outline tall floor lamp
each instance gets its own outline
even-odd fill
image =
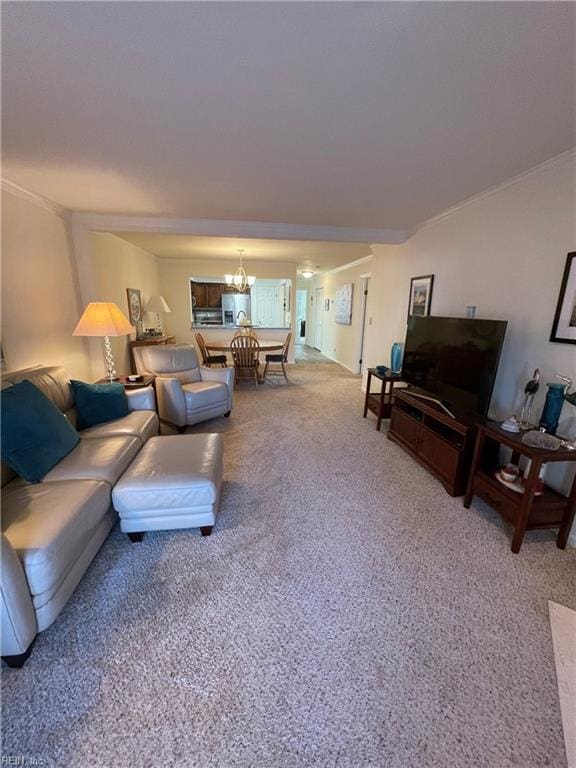
[[[104,337],[106,377],[109,381],[113,381],[117,378],[109,336],[117,337],[134,333],[134,328],[114,302],[91,302],[86,307],[73,333],[74,336],[97,336]]]

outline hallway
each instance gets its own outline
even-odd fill
[[[295,363],[320,363],[324,364],[332,362],[320,352],[311,346],[306,344],[297,342],[295,345]]]

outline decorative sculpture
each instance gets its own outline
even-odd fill
[[[564,393],[564,398],[567,402],[576,407],[576,389],[574,392],[570,392],[573,385],[573,381],[571,378],[557,374],[558,378],[563,381],[567,385]]]
[[[527,382],[524,389],[525,396],[520,419],[519,426],[523,429],[529,429],[531,425],[530,421],[532,408],[534,397],[538,390],[539,389],[540,373],[539,369],[535,369],[532,379]]]
[[[569,377],[558,374],[555,376],[564,383],[547,383],[548,391],[543,412],[540,420],[539,427],[549,434],[555,435],[558,425],[563,404],[565,400],[571,404],[576,406],[576,392],[570,392],[573,382]]]

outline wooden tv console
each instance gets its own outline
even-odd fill
[[[440,406],[432,402],[411,395],[411,389],[397,389],[391,414],[388,437],[400,445],[442,482],[449,494],[453,496],[461,496],[466,492],[476,435],[476,420],[472,417],[468,419],[461,417],[455,419],[445,413]]]

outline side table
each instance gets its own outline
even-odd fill
[[[114,381],[123,385],[125,389],[130,391],[151,386],[154,391],[155,411],[158,412],[157,398],[155,385],[156,375],[143,375],[142,380],[135,382],[129,381],[126,375],[118,376]],[[102,378],[95,383],[109,383],[109,379],[105,378]]]
[[[114,381],[122,384],[125,389],[137,389],[155,385],[155,375],[143,375],[142,380],[135,382],[129,381],[127,376],[123,375],[124,376],[117,376]],[[97,383],[109,383],[109,379],[103,378],[97,381]]]
[[[537,483],[542,465],[554,462],[576,462],[576,451],[564,448],[554,451],[531,447],[522,442],[522,433],[510,433],[502,430],[498,423],[489,421],[479,427],[470,477],[463,507],[469,508],[475,494],[483,499],[514,527],[511,547],[512,553],[519,553],[526,530],[541,528],[558,528],[557,547],[561,549],[565,548],[576,510],[576,476],[567,496],[545,485],[543,491],[537,494]],[[501,444],[512,449],[512,463],[517,464],[521,455],[528,457],[531,461],[523,492],[513,490],[499,481],[495,475],[499,465],[499,451]]]
[[[393,390],[394,384],[402,381],[400,374],[395,374],[388,372],[385,374],[379,374],[375,368],[369,368],[368,373],[363,416],[365,418],[369,410],[377,416],[376,430],[380,430],[382,419],[390,419],[393,403]],[[381,389],[377,392],[371,392],[371,382],[372,376],[381,382]]]

